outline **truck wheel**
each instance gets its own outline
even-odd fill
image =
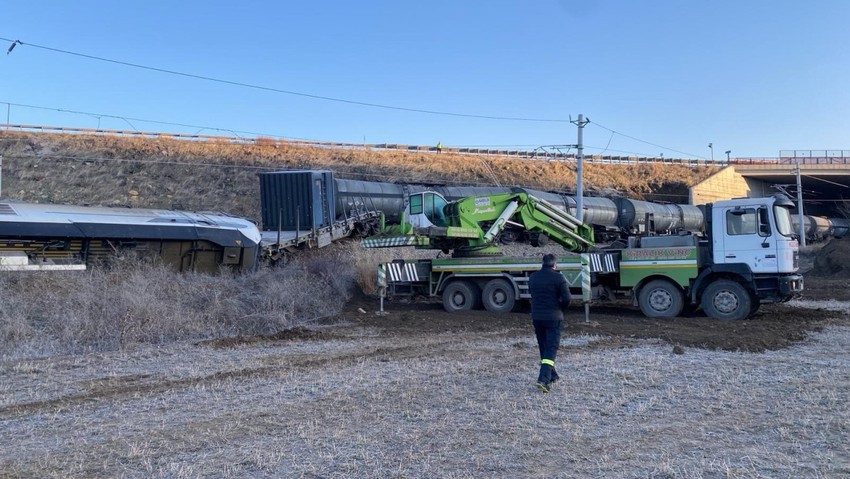
[[[703,293],[701,304],[706,314],[710,317],[719,319],[734,320],[741,320],[746,318],[750,314],[752,307],[752,299],[749,293],[744,286],[737,282],[732,280],[717,280],[708,285]]]
[[[482,297],[482,301],[485,309],[491,312],[498,313],[506,313],[512,311],[515,305],[516,301],[513,287],[509,281],[502,279],[493,279],[486,284],[483,290]]]
[[[480,301],[480,294],[477,286],[467,281],[453,281],[445,287],[442,296],[444,308],[447,312],[451,312],[466,311],[474,309]]]
[[[681,289],[676,285],[669,281],[661,279],[657,279],[649,282],[645,286],[641,288],[639,296],[639,303],[641,310],[645,316],[652,318],[669,318],[678,316],[682,312],[684,305],[684,297]]]

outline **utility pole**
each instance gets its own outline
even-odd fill
[[[576,194],[576,217],[579,222],[583,222],[583,128],[590,121],[584,119],[583,114],[579,114],[577,122],[572,122],[578,126],[577,141],[577,153],[576,157],[577,163]],[[584,305],[585,323],[589,323],[589,306],[592,298],[590,280],[589,255],[585,253],[581,255],[581,273],[582,301]]]
[[[577,162],[576,205],[576,218],[581,221],[583,221],[583,128],[590,121],[584,119],[583,114],[579,114],[577,122],[571,122],[577,125],[578,129],[577,138],[577,153],[576,158]]]
[[[714,159],[713,144],[714,143],[709,143],[708,146],[710,148],[711,154],[711,160],[713,163]]]
[[[796,163],[796,178],[797,196],[798,218],[799,222],[800,244],[801,248],[806,246],[805,228],[802,192],[801,179],[800,160],[798,156]]]

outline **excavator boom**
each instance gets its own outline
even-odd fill
[[[535,197],[521,190],[510,193],[487,196],[465,198],[449,204],[444,208],[448,224],[476,230],[478,240],[481,244],[492,243],[508,228],[521,229],[530,237],[540,239],[542,234],[573,252],[585,251],[594,245],[593,228],[589,225],[584,224],[572,215],[560,210],[550,203]]]
[[[446,252],[454,251],[456,255],[485,254],[501,254],[496,244],[501,236],[508,230],[512,234],[521,233],[527,236],[535,246],[542,246],[549,238],[571,252],[584,252],[594,246],[593,228],[544,200],[539,199],[520,189],[508,193],[470,197],[449,203],[443,209],[446,225],[417,228],[407,224],[384,229],[387,234],[363,240],[362,246],[369,247],[416,246],[420,248],[441,249]],[[391,234],[402,230],[404,235]]]

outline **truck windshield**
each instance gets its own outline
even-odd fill
[[[446,200],[440,195],[433,193],[425,193],[425,216],[436,226],[446,226],[446,221],[443,209],[446,205]]]
[[[791,223],[789,208],[774,205],[774,215],[776,219],[776,228],[779,233],[784,236],[793,236],[793,229]]]

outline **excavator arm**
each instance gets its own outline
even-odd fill
[[[584,252],[594,246],[593,228],[548,202],[530,195],[522,189],[517,189],[510,193],[470,197],[449,203],[441,210],[446,220],[439,226],[416,227],[403,217],[401,224],[382,227],[381,234],[364,239],[361,244],[367,248],[411,246],[426,249],[440,249],[447,253],[451,251],[457,256],[502,254],[497,245],[498,239],[509,230],[510,235],[520,232],[526,235],[534,246],[542,246],[549,238],[571,252]]]
[[[584,252],[594,245],[593,228],[583,223],[573,216],[559,209],[550,203],[518,189],[511,193],[465,198],[449,204],[444,208],[447,223],[447,239],[451,238],[448,233],[453,228],[465,234],[465,245],[456,244],[455,248],[474,248],[494,244],[506,228],[521,229],[531,238],[533,244],[542,245],[544,236],[556,242],[571,252]]]

